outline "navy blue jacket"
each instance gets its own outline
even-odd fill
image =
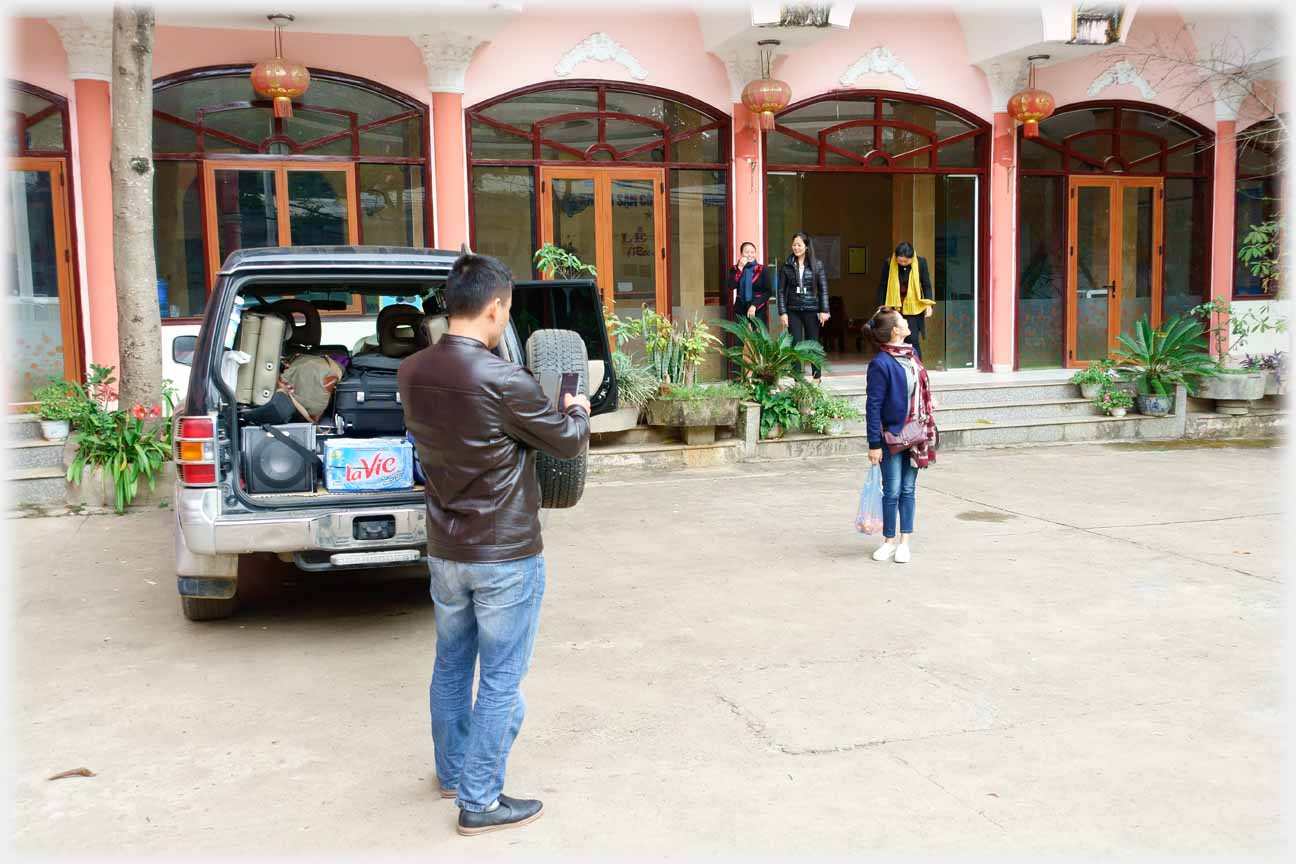
[[[908,417],[909,407],[907,375],[901,363],[883,350],[868,365],[866,384],[866,429],[870,449],[882,449],[884,445],[883,429],[899,436]]]

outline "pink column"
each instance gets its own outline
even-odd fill
[[[1236,120],[1218,120],[1216,131],[1213,196],[1212,243],[1212,268],[1210,286],[1210,299],[1231,302],[1234,270],[1234,234],[1236,179]],[[1223,325],[1228,319],[1221,315],[1218,324]]]
[[[111,141],[110,87],[106,81],[80,78],[74,81],[77,147],[79,156],[80,198],[84,231],[85,269],[89,302],[88,318],[93,356],[87,358],[87,367],[90,362],[113,367],[119,366],[117,317],[113,257],[113,211],[110,169]]]
[[[467,207],[468,195],[468,181],[465,157],[465,129],[461,93],[435,92],[432,96],[432,119],[434,150],[435,194],[435,244],[439,249],[456,250],[469,239]]]
[[[762,168],[760,161],[760,137],[756,118],[739,102],[733,105],[733,129],[734,139],[732,172],[733,196],[733,233],[732,258],[736,261],[739,243],[750,241],[756,244],[758,260],[764,261],[763,183]]]
[[[990,177],[991,212],[990,239],[990,364],[994,372],[1012,371],[1014,362],[1014,339],[1016,259],[1014,221],[1016,209],[1015,192],[1016,133],[1014,119],[1004,111],[994,114],[992,162]]]

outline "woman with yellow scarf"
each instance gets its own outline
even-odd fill
[[[927,260],[919,257],[914,267],[914,246],[908,241],[898,244],[893,255],[883,265],[878,291],[878,305],[900,310],[907,322],[910,332],[905,341],[914,346],[914,353],[921,360],[920,338],[925,334],[925,319],[931,315],[935,300]]]

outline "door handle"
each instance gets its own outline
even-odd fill
[[[1096,297],[1101,297],[1110,296],[1108,289],[1105,285],[1103,289],[1094,290],[1090,290],[1082,292],[1087,299],[1092,299]]]
[[[1117,285],[1114,279],[1109,285],[1103,286],[1108,292],[1109,297],[1114,299],[1116,297]]]

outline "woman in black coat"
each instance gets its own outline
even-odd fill
[[[910,333],[904,340],[914,346],[914,353],[921,360],[920,340],[925,334],[925,319],[931,315],[934,296],[927,260],[921,257],[917,258],[919,297],[913,298],[908,297],[912,270],[914,263],[914,246],[908,242],[901,242],[895,249],[894,257],[885,259],[878,288],[878,307],[890,306],[903,313]],[[892,260],[896,265],[898,295],[888,297]]]
[[[796,232],[791,243],[792,252],[780,268],[777,291],[778,310],[782,324],[789,329],[795,342],[810,340],[819,341],[821,328],[829,317],[829,296],[826,272],[822,263],[815,256],[809,236],[803,232]],[[817,366],[813,366],[813,375],[816,381],[821,380],[822,370]]]
[[[757,259],[756,246],[749,241],[741,243],[739,260],[731,269],[728,275],[727,286],[731,293],[732,305],[732,316],[735,321],[747,318],[760,318],[768,326],[767,308],[772,295],[768,285],[770,274]]]

